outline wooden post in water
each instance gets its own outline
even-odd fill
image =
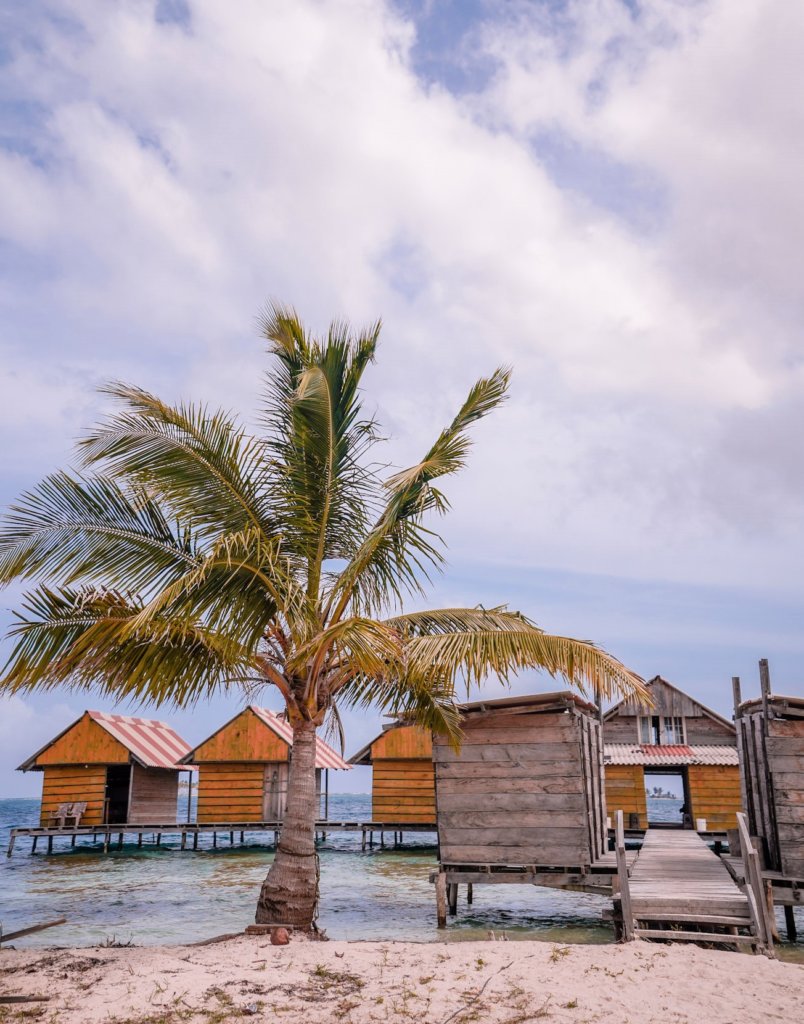
[[[458,883],[450,883],[447,888],[447,895],[448,907],[450,916],[455,916],[457,913],[458,891]]]
[[[48,839],[48,855],[52,854],[53,848],[53,837],[54,836],[50,835],[46,838]]]
[[[446,874],[440,871],[437,876],[435,884],[436,896],[437,918],[437,926],[440,930],[446,928],[447,922],[447,891]]]
[[[198,835],[199,835],[197,831],[195,831],[193,837],[193,849],[197,851],[198,845]]]
[[[34,835],[33,839],[31,852],[32,856],[35,853],[37,845],[38,839],[38,837]]]
[[[467,903],[472,905],[473,901],[473,884],[468,882],[467,889]]]
[[[785,905],[784,910],[787,938],[789,942],[795,942],[797,939],[797,930],[795,921],[794,908],[792,905]]]

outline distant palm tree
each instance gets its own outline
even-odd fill
[[[260,435],[250,434],[225,413],[194,405],[171,406],[137,388],[114,383],[103,390],[122,406],[77,445],[85,473],[60,472],[48,477],[9,510],[0,538],[0,583],[22,578],[39,582],[23,599],[0,692],[97,687],[107,698],[190,706],[199,700],[255,680],[277,687],[293,733],[286,814],[277,851],[258,900],[257,921],[312,927],[317,905],[315,733],[327,718],[339,729],[338,707],[376,706],[457,738],[459,718],[454,702],[456,677],[470,685],[495,672],[504,682],[515,670],[535,666],[604,695],[641,693],[640,679],[593,644],[545,634],[521,614],[504,609],[459,608],[403,613],[403,598],[421,594],[429,572],[442,566],[441,539],[423,524],[426,512],[445,512],[448,502],[432,482],[463,467],[470,444],[466,429],[504,400],[510,374],[505,369],[475,383],[459,412],[419,463],[382,481],[366,458],[379,439],[375,423],[362,413],[359,384],[378,342],[379,322],[355,336],[345,323],[333,323],[325,340],[313,340],[292,310],[271,306],[260,322],[274,359],[265,382]]]

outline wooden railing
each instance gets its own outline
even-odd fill
[[[631,941],[635,939],[634,928],[635,928],[631,902],[629,879],[625,848],[623,810],[616,810],[615,846],[617,873],[619,888],[623,932],[622,936],[624,941]]]
[[[756,935],[762,952],[769,956],[773,956],[773,926],[767,901],[758,853],[753,844],[750,835],[745,814],[739,811],[736,816],[738,827],[745,882],[745,890]]]

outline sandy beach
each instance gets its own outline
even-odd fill
[[[243,937],[205,946],[4,950],[0,953],[0,995],[48,995],[50,1000],[0,1006],[0,1022],[39,1020],[56,1024],[220,1024],[233,1020],[323,1022],[415,1021],[419,1024],[519,1024],[539,1020],[594,1024],[753,1024],[758,1021],[798,1021],[804,992],[804,967],[739,953],[638,942],[627,945],[600,946],[498,941],[454,943],[364,942],[294,942],[284,947],[273,947],[265,936]]]

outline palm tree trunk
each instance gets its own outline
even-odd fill
[[[315,848],[315,824],[317,817],[317,799],[315,770],[316,726],[306,721],[293,726],[293,745],[289,765],[287,805],[274,860],[263,883],[257,907],[255,920],[257,924],[271,923],[291,925],[297,929],[311,930],[315,918],[318,899],[318,861]]]

